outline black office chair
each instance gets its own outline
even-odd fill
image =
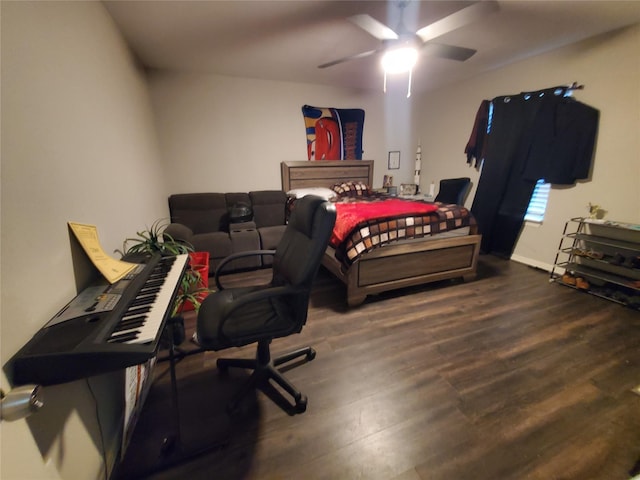
[[[435,201],[450,204],[464,205],[464,202],[471,186],[471,182],[469,177],[461,177],[463,178],[442,179],[440,182],[439,191],[434,200]]]
[[[209,295],[202,303],[198,315],[195,340],[206,350],[219,350],[258,342],[255,359],[217,359],[218,370],[224,371],[229,367],[238,367],[253,370],[252,376],[227,407],[231,413],[236,411],[243,396],[254,388],[260,388],[289,413],[301,413],[306,410],[307,398],[288,382],[276,367],[297,358],[305,356],[308,361],[315,357],[315,351],[309,346],[271,360],[269,345],[273,339],[300,332],[306,321],[311,288],[333,229],[336,213],[334,205],[317,196],[306,196],[296,201],[289,222],[276,250],[258,250],[230,255],[219,264],[214,277],[219,290]],[[269,284],[262,286],[231,288],[224,289],[218,278],[227,263],[248,255],[273,255],[273,275]],[[294,404],[288,401],[281,392],[273,388],[269,380],[274,381],[293,398]]]

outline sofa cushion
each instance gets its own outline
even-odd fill
[[[238,203],[242,203],[247,205],[251,205],[251,200],[249,194],[245,192],[233,192],[229,193],[224,193],[228,209],[231,208],[234,204]]]
[[[196,251],[204,251],[210,253],[210,274],[214,273],[221,260],[237,251],[259,248],[266,249],[275,249],[279,242],[286,227],[286,220],[285,216],[287,199],[286,193],[279,190],[266,190],[247,193],[199,193],[175,194],[168,197],[172,224],[165,231],[175,239],[190,242]],[[254,215],[253,222],[238,224],[229,224],[229,212],[235,204],[246,204],[252,208]],[[251,235],[243,230],[249,229],[249,223],[255,239],[246,245],[239,237],[234,239],[232,231],[235,227],[243,231],[240,236]],[[270,265],[273,257],[264,255],[263,260]],[[236,268],[245,268],[244,264]],[[259,258],[257,266],[261,265]]]
[[[227,231],[227,205],[224,193],[190,193],[188,194],[174,194],[169,197],[169,206],[171,222],[183,224],[191,229],[194,235],[206,232]]]
[[[254,221],[259,229],[263,227],[281,226],[286,223],[285,219],[287,196],[285,192],[280,190],[265,190],[263,191],[257,191],[249,192],[254,214]]]
[[[268,250],[275,250],[279,243],[286,228],[286,225],[276,225],[259,228],[258,233],[260,237],[261,248]],[[268,266],[272,264],[273,259],[273,255],[265,255],[262,259],[263,266]]]
[[[209,232],[192,236],[192,243],[195,251],[205,251],[210,253],[210,262],[209,267],[210,275],[214,273],[217,266],[222,259],[233,253],[231,238],[227,232]]]
[[[260,236],[261,246],[262,249],[275,249],[280,241],[283,234],[286,228],[286,225],[276,225],[257,229]]]

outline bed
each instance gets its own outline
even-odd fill
[[[397,240],[377,244],[375,248],[361,252],[350,258],[345,254],[347,247],[329,245],[323,259],[323,266],[345,284],[348,305],[352,307],[362,304],[367,296],[395,289],[448,279],[463,278],[466,282],[475,278],[481,237],[477,232],[476,222],[465,207],[450,205],[437,204],[437,214],[443,218],[456,212],[466,217],[464,222],[456,220],[419,238]],[[282,188],[286,193],[296,189],[331,187],[338,183],[348,182],[361,183],[369,186],[373,185],[373,160],[354,160],[350,161],[289,161],[281,163]]]

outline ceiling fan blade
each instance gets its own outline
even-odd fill
[[[498,2],[494,0],[479,1],[448,16],[420,29],[415,33],[425,42],[434,39],[464,26],[478,20],[483,17],[499,9]]]
[[[321,69],[329,67],[352,60],[366,57],[375,54],[380,50],[376,49],[372,50],[363,52],[345,57],[332,61],[320,65],[317,67]]]
[[[348,20],[367,32],[371,35],[380,40],[394,40],[399,38],[397,34],[389,27],[376,20],[368,14],[360,14],[349,17]]]
[[[468,48],[429,42],[424,45],[422,51],[424,54],[457,61],[465,61],[475,54],[477,50]]]

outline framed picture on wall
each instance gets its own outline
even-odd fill
[[[399,169],[400,163],[400,151],[389,151],[388,156],[388,169]]]

